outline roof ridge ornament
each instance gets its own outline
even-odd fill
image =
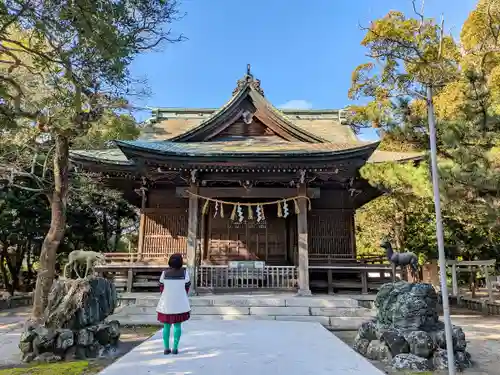
[[[245,76],[237,81],[237,86],[233,91],[233,95],[235,95],[243,89],[248,85],[256,91],[263,96],[264,96],[264,92],[262,88],[261,87],[261,81],[258,79],[254,78],[253,74],[251,72],[251,65],[247,63],[247,70]]]

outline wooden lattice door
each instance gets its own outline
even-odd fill
[[[210,217],[209,221],[207,255],[208,261],[214,264],[225,264],[229,261],[234,260],[262,260],[272,263],[282,263],[286,261],[286,226],[284,220],[276,218],[267,219],[266,221],[258,222],[255,220],[232,221],[228,218]]]

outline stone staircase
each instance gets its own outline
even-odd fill
[[[331,296],[318,297],[314,296],[308,297],[285,296],[231,295],[211,295],[209,296],[195,296],[190,298],[192,310],[190,319],[197,320],[276,320],[292,321],[318,322],[328,328],[335,330],[356,330],[365,321],[370,319],[374,314],[373,310],[360,306],[358,301],[349,297]],[[158,325],[155,309],[159,299],[159,295],[139,295],[134,297],[133,295],[121,298],[121,305],[116,311],[112,318],[119,320],[122,324],[139,325]]]

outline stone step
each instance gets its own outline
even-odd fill
[[[202,307],[213,306],[251,307],[294,307],[317,308],[357,308],[359,305],[358,301],[345,297],[330,297],[326,298],[316,297],[261,298],[257,297],[208,296],[198,296],[194,297],[190,297],[190,303],[193,307],[198,306]],[[155,296],[139,297],[135,299],[134,305],[148,307],[157,305],[159,299],[159,295]]]
[[[338,317],[316,316],[310,316],[284,315],[280,316],[258,315],[192,315],[191,320],[213,321],[226,320],[271,320],[286,321],[309,322],[314,322],[319,323],[328,328],[334,330],[357,330],[363,322],[367,321],[368,317]],[[119,312],[108,318],[119,320],[122,325],[142,325],[163,326],[158,322],[156,314],[143,313],[141,314],[125,314]]]
[[[345,296],[298,297],[291,295],[264,296],[250,295],[207,295],[190,297],[191,309],[191,320],[271,320],[317,322],[332,329],[347,330],[356,329],[365,321],[374,316],[374,311],[360,306],[357,300]],[[119,320],[122,324],[157,325],[156,307],[159,300],[160,293],[145,295],[130,295],[123,298],[120,306],[116,311],[112,318]]]
[[[373,310],[361,307],[351,308],[327,308],[305,307],[246,307],[224,306],[191,306],[191,316],[202,315],[231,316],[235,315],[262,316],[298,316],[349,317],[363,317],[368,318],[373,316]],[[127,314],[134,315],[148,314],[153,316],[156,312],[156,306],[151,306],[129,305],[118,309],[117,311],[126,311]]]

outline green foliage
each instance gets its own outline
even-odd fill
[[[500,119],[498,111],[500,102],[498,86],[500,74],[500,0],[479,0],[476,8],[469,16],[462,29],[460,46],[444,33],[442,26],[431,19],[427,19],[415,9],[414,19],[393,11],[371,24],[362,43],[368,50],[373,62],[363,64],[354,70],[350,98],[368,97],[371,101],[365,106],[353,106],[351,116],[356,126],[375,126],[379,128],[383,137],[382,147],[391,151],[428,150],[427,105],[424,93],[426,87],[432,86],[437,119],[440,184],[447,256],[469,259],[500,258],[497,245],[500,234],[498,216],[500,181],[497,147],[499,143]],[[370,166],[363,175],[375,185],[385,187],[388,195],[367,205],[357,214],[360,222],[368,222],[373,226],[359,224],[358,243],[367,244],[375,237],[389,235],[401,242],[401,246],[429,256],[436,247],[432,198],[430,192],[428,168],[425,163],[418,167]]]
[[[33,318],[41,320],[54,275],[56,255],[68,226],[67,215],[69,209],[71,182],[75,182],[74,188],[82,189],[69,165],[69,149],[71,145],[84,145],[90,147],[103,144],[110,138],[126,132],[125,140],[137,137],[137,128],[132,117],[123,113],[131,107],[124,98],[142,92],[131,76],[128,67],[137,54],[154,49],[164,42],[175,42],[182,38],[173,38],[167,25],[178,17],[176,0],[58,0],[48,1],[14,0],[0,3],[0,126],[1,144],[15,142],[0,150],[0,182],[9,188],[20,188],[46,197],[50,204],[50,229],[42,244],[39,275],[34,296]],[[106,215],[101,207],[91,227],[101,220],[103,231],[109,233]],[[117,223],[121,223],[117,212],[126,212],[123,206],[115,211],[115,229],[120,235],[122,230]],[[74,217],[89,213],[96,215],[95,208],[80,209]]]
[[[422,163],[417,166],[410,164],[381,163],[366,165],[361,171],[361,175],[387,194],[371,202],[356,212],[358,254],[381,254],[380,241],[389,238],[399,250],[410,249],[426,258],[434,257],[435,241],[435,222],[433,216],[433,205],[428,164]]]

